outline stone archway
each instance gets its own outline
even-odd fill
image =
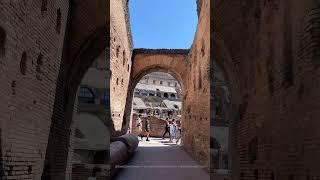
[[[163,72],[168,73],[174,77],[180,84],[183,90],[184,95],[185,85],[187,81],[186,76],[184,76],[187,72],[188,66],[188,62],[187,57],[190,50],[161,50],[141,49],[137,49],[133,51],[131,75],[126,104],[125,113],[124,119],[122,125],[122,131],[126,133],[126,129],[129,127],[131,112],[132,102],[134,89],[136,85],[140,80],[144,76],[150,73],[155,72]]]
[[[69,16],[62,58],[55,93],[55,98],[52,116],[51,119],[51,124],[46,153],[43,172],[42,173],[42,179],[71,179],[71,162],[73,146],[71,137],[74,130],[74,123],[71,121],[74,113],[74,106],[78,87],[87,70],[98,56],[106,49],[108,50],[107,43],[109,39],[109,1],[104,0],[100,0],[93,3],[90,1],[85,1],[80,4],[74,4],[70,1]],[[91,19],[96,21],[81,21],[84,17]]]

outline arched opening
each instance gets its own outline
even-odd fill
[[[3,57],[5,54],[6,37],[7,39],[6,34],[6,33],[4,29],[0,26],[0,57]]]
[[[83,173],[86,169],[82,167],[89,166],[95,167],[99,166],[102,169],[106,168],[109,156],[109,147],[110,143],[109,140],[111,132],[110,132],[112,124],[110,120],[111,115],[109,110],[110,108],[110,100],[109,85],[105,83],[105,79],[110,79],[110,73],[108,73],[108,66],[106,61],[108,53],[104,51],[92,64],[87,70],[80,83],[75,104],[77,110],[74,115],[72,120],[75,124],[74,131],[75,132],[72,136],[73,147],[72,162],[72,179],[82,178],[84,175],[78,173]],[[86,174],[85,176],[90,176],[90,174]]]
[[[211,106],[211,138],[215,139],[219,146],[213,144],[210,148],[211,148],[211,170],[214,176],[227,178],[230,177],[231,163],[230,129],[229,124],[231,118],[230,114],[231,110],[231,98],[230,91],[227,78],[225,76],[224,72],[219,65],[215,62],[211,62],[211,80],[210,84],[211,88],[211,98],[210,96]]]
[[[179,84],[179,81],[173,76],[168,73],[158,72],[156,70],[151,72],[136,80],[137,82],[133,92],[149,92],[149,96],[145,96],[135,93],[133,95],[131,120],[130,121],[130,127],[131,133],[135,134],[139,136],[143,139],[142,136],[147,136],[146,132],[148,131],[151,138],[155,140],[159,140],[164,137],[168,142],[173,143],[170,140],[169,132],[166,132],[167,125],[171,126],[175,133],[176,137],[175,141],[179,144],[181,137],[181,127],[182,119],[181,115],[182,103],[182,99],[179,98],[169,99],[169,94],[183,93],[181,92],[183,91],[177,92],[176,87],[169,86],[167,83],[159,84],[153,84],[154,81],[171,81]],[[148,81],[144,80],[148,78]],[[163,96],[159,95],[163,93]],[[149,131],[148,128],[152,129]]]
[[[83,106],[93,112],[102,109],[94,103],[99,103],[102,93],[97,91],[93,91],[89,93],[85,92],[85,98],[89,98],[91,103],[84,103],[81,105],[78,94],[80,85],[87,87],[88,84],[82,82],[83,78],[89,70],[91,68],[95,68],[95,64],[93,62],[100,56],[104,56],[103,61],[103,68],[99,69],[100,73],[106,76],[110,76],[109,67],[109,51],[106,46],[106,42],[108,37],[108,33],[103,25],[103,27],[99,27],[87,37],[87,41],[84,42],[83,49],[81,49],[75,57],[71,58],[70,55],[70,48],[65,48],[64,55],[60,67],[57,84],[53,110],[51,118],[51,124],[46,153],[41,179],[45,180],[52,179],[63,179],[67,176],[77,175],[72,171],[91,172],[93,169],[80,163],[80,167],[74,164],[73,165],[74,143],[75,138],[74,133],[81,137],[81,133],[76,129],[78,113],[80,113],[78,106]],[[108,156],[107,149],[105,149],[102,156],[98,159],[107,161]],[[98,79],[91,80],[92,83],[96,83],[106,87],[106,82],[102,76],[103,81],[98,83]],[[110,116],[110,108],[104,108],[106,116]],[[105,118],[99,115],[99,119],[109,120],[111,118]],[[67,41],[64,46],[69,47],[71,42]],[[94,94],[94,101],[92,97],[91,93]],[[109,137],[105,140],[108,144]],[[96,106],[93,108],[90,106]]]

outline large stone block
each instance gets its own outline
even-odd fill
[[[124,143],[127,147],[127,151],[129,155],[132,155],[137,147],[138,147],[139,141],[137,136],[132,134],[127,134],[119,137],[113,138],[111,138],[111,142],[115,142],[119,141]]]

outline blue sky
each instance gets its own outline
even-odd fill
[[[186,49],[190,48],[194,38],[197,22],[196,0],[130,0],[129,3],[130,20],[133,39],[134,48],[165,48]]]

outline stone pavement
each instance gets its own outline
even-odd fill
[[[128,164],[124,166],[118,167],[123,169],[119,173],[114,179],[117,180],[163,180],[161,179],[170,180],[209,180],[210,178],[209,174],[200,166],[183,150],[181,146],[172,143],[168,143],[168,139],[163,140],[159,138],[151,138],[151,141],[147,142],[144,140],[139,142],[139,146],[136,151],[134,155]]]

